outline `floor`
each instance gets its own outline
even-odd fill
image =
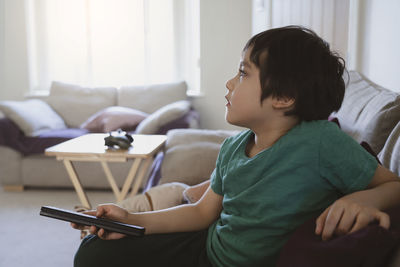
[[[45,217],[39,216],[40,207],[44,205],[48,205],[72,210],[74,206],[79,204],[78,198],[74,190],[27,189],[22,192],[5,192],[0,187],[0,266],[20,267],[25,266],[58,267],[69,266],[73,266],[73,256],[80,243],[79,233],[80,232],[70,227],[69,223]],[[88,197],[94,207],[101,203],[114,202],[114,194],[110,191],[88,191]]]

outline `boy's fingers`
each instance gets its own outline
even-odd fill
[[[95,216],[97,211],[95,210],[91,210],[82,212],[84,214]]]
[[[359,217],[358,215],[356,222],[350,232],[351,233],[352,233],[361,229],[365,227],[372,222],[372,217],[368,217],[361,215]],[[384,228],[387,229],[389,229],[390,225],[390,218],[386,213],[378,211],[378,212],[373,215],[373,219],[374,219],[379,222],[379,225]]]
[[[106,239],[106,234],[104,229],[102,227],[97,233],[98,236],[102,239]]]
[[[106,212],[105,206],[98,206],[97,209],[96,213],[94,215],[97,217],[102,217]]]
[[[338,223],[337,227],[336,227],[334,232],[339,235],[343,235],[349,233],[349,232],[352,228],[356,219],[353,213],[349,211],[344,211],[344,212]]]
[[[74,223],[70,223],[71,227],[75,229],[80,229],[80,226],[78,224]]]
[[[359,215],[358,215],[354,224],[350,232],[348,233],[352,233],[361,229],[366,226],[371,222],[371,218],[369,218],[366,216],[362,214],[361,214]]]
[[[342,207],[334,206],[330,209],[330,210],[328,214],[323,227],[322,238],[323,241],[329,240],[332,236],[343,214],[344,210]]]
[[[98,230],[97,232],[97,227],[92,225],[91,227],[90,225],[89,232],[94,235],[97,234]]]
[[[72,228],[80,230],[83,230],[88,228],[88,226],[83,225],[75,223],[73,223],[71,222],[70,224]]]
[[[316,227],[315,232],[318,236],[319,235],[322,233],[324,224],[325,224],[325,221],[331,206],[330,206],[317,218],[316,223]]]
[[[376,215],[376,219],[379,221],[379,225],[384,228],[387,229],[389,229],[390,225],[390,216],[386,213],[382,212],[378,212]]]

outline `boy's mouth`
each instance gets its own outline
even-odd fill
[[[226,105],[227,107],[231,105],[230,100],[226,97],[225,97],[227,101]]]

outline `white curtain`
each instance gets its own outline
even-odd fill
[[[177,10],[186,10],[182,8],[177,8],[175,4],[184,2],[170,0],[30,0],[27,8],[28,26],[28,35],[30,66],[30,82],[33,90],[45,90],[49,88],[51,81],[55,80],[88,86],[115,86],[170,82],[185,79],[187,75],[181,69],[194,68],[190,75],[196,72],[196,66],[181,67],[189,61],[188,56],[180,55],[176,48],[178,42],[185,40],[184,34],[188,36],[197,30],[192,27],[186,31],[179,30],[175,17]],[[191,58],[200,56],[198,52],[192,50]]]
[[[349,16],[350,0],[253,0],[253,34],[265,29],[285,26],[288,25],[301,25],[309,28],[313,30],[330,44],[331,48],[337,52],[343,57],[347,57],[348,44]]]

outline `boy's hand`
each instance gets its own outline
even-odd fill
[[[390,225],[390,219],[388,215],[371,206],[366,206],[350,200],[342,198],[336,201],[323,212],[318,218],[316,222],[316,228],[315,233],[318,235],[322,235],[322,240],[329,240],[334,234],[338,235],[342,235],[354,232],[365,227],[370,223],[374,221],[378,221],[380,226],[386,229],[388,229]]]
[[[128,216],[128,212],[124,209],[114,204],[104,204],[97,206],[97,210],[93,210],[84,212],[84,214],[92,215],[100,218],[105,218],[116,221],[121,222],[125,222]],[[103,228],[99,229],[94,226],[89,226],[91,227],[80,225],[75,223],[71,223],[71,226],[76,229],[82,230],[85,229],[89,229],[90,233],[98,235],[102,239],[106,240],[119,239],[125,237],[126,235],[118,233],[106,231]]]

